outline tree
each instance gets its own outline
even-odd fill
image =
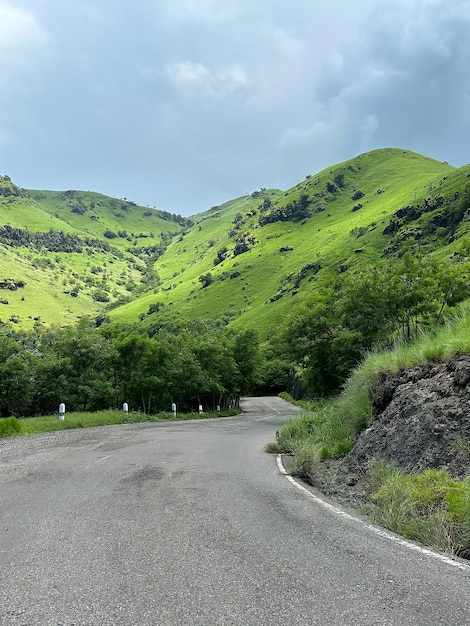
[[[280,336],[292,361],[300,366],[303,384],[317,395],[324,395],[336,391],[365,353],[378,345],[389,345],[400,338],[407,340],[413,337],[421,326],[439,323],[445,307],[453,306],[470,296],[470,264],[466,257],[443,260],[408,254],[397,262],[383,267],[369,267],[356,274],[348,273],[332,279],[328,286],[324,283],[318,285],[316,293],[293,310],[281,330]]]
[[[237,391],[240,396],[251,392],[255,386],[261,382],[261,373],[262,361],[260,353],[258,336],[256,332],[251,330],[238,332],[235,336],[233,342],[233,356],[238,368],[237,385]]]
[[[158,382],[152,378],[152,366],[155,362],[154,353],[154,341],[134,333],[130,334],[126,333],[119,336],[114,343],[116,350],[114,361],[114,374],[116,390],[119,396],[120,403],[125,401],[135,407],[141,407],[144,412],[150,412],[154,390]]]
[[[28,413],[31,401],[31,391],[30,380],[37,360],[25,350],[21,346],[19,343],[12,338],[6,337],[0,337],[0,416],[10,416],[10,415],[21,416]]]
[[[45,344],[41,345],[43,354],[48,358],[58,359],[62,369],[61,373],[66,381],[65,397],[61,400],[76,410],[94,410],[108,408],[113,404],[113,391],[110,374],[110,364],[114,349],[110,340],[103,336],[94,326],[90,319],[84,318],[76,325],[60,329],[54,329],[44,336],[49,339],[50,345]]]
[[[361,333],[349,329],[341,323],[340,306],[332,291],[325,297],[320,301],[310,300],[299,306],[288,318],[282,334],[288,353],[294,361],[300,364],[303,372],[302,381],[304,387],[308,389],[316,396],[323,396],[328,395],[337,390],[346,379],[351,369],[358,361],[361,355]]]
[[[361,336],[361,348],[369,351],[377,343],[388,339],[395,329],[396,321],[396,312],[394,304],[395,293],[387,277],[387,272],[380,268],[374,267],[367,267],[361,273],[350,276],[344,281],[339,302],[340,309],[339,314],[342,320],[343,325]]]
[[[208,286],[213,282],[213,278],[211,273],[209,272],[207,273],[199,276],[199,279],[198,279],[202,286],[204,288]]]
[[[394,295],[390,300],[390,316],[396,320],[396,330],[406,339],[410,339],[416,332],[419,326],[423,324],[429,324],[434,318],[441,296],[437,273],[438,263],[429,257],[407,253],[398,264],[391,266],[388,278],[389,288]]]

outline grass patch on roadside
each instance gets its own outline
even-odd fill
[[[31,418],[0,418],[0,437],[4,437],[35,434],[54,431],[102,426],[148,422],[161,422],[206,419],[236,415],[242,413],[241,409],[234,408],[221,411],[220,415],[215,412],[197,413],[179,413],[175,418],[171,412],[152,415],[136,412],[130,412],[126,414],[122,411],[116,410],[111,410],[95,412],[73,412],[67,413],[64,420],[59,420],[57,416],[43,416]]]
[[[311,409],[314,409],[316,405],[316,401],[310,400],[305,400],[301,399],[296,401],[288,392],[279,392],[279,397],[294,405],[299,407],[307,411]]]
[[[327,458],[338,458],[343,456],[351,450],[355,441],[354,429],[337,409],[336,403],[317,401],[315,408],[288,421],[277,433],[277,441],[265,447],[266,451],[271,452],[285,453],[294,455],[294,471],[302,475],[308,473],[317,462]]]
[[[373,469],[370,478],[371,487],[373,491],[370,502],[363,511],[377,523],[407,538],[466,558],[470,558],[470,478],[460,481],[454,479],[444,470],[431,469],[419,474],[408,474],[384,463],[378,463]]]
[[[21,429],[21,423],[17,418],[11,417],[13,418],[6,418],[0,419],[0,437],[6,437],[15,435],[20,433]]]

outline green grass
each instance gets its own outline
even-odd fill
[[[470,479],[459,481],[452,479],[446,471],[431,469],[419,474],[407,474],[393,467],[380,463],[374,469],[371,475],[371,486],[373,490],[370,503],[365,509],[366,514],[376,522],[384,526],[408,539],[468,558],[470,554]]]
[[[109,312],[111,319],[135,323],[142,317],[144,327],[166,320],[193,319],[221,319],[238,329],[255,328],[262,339],[270,338],[295,304],[315,291],[316,283],[309,275],[295,288],[295,282],[300,270],[308,264],[321,263],[321,273],[335,272],[341,264],[353,270],[367,263],[381,264],[383,250],[391,239],[382,232],[391,215],[398,209],[438,193],[453,195],[465,184],[469,168],[456,168],[406,150],[384,149],[364,154],[310,176],[286,191],[266,190],[260,194],[245,195],[192,217],[194,225],[184,229],[147,208],[92,192],[26,191],[27,197],[0,198],[0,223],[39,231],[59,230],[102,239],[114,248],[107,254],[34,253],[23,248],[0,247],[2,267],[8,267],[12,277],[26,281],[26,288],[8,294],[9,305],[0,305],[0,318],[7,321],[12,315],[18,319],[17,327],[31,328],[37,316],[46,324],[71,322],[88,313],[95,315],[106,310],[106,304],[93,300],[93,292],[103,280],[112,303],[126,296],[132,301]],[[148,285],[143,296],[135,291],[142,281],[143,263],[125,251],[130,246],[150,245],[158,241],[161,233],[174,233],[173,240],[154,266],[161,282]],[[281,208],[302,195],[309,195],[313,212],[307,220],[259,225],[260,206],[266,197]],[[235,238],[228,235],[238,214],[244,219],[238,234],[249,234],[257,240],[251,251],[233,257]],[[326,186],[339,175],[344,176],[345,186],[334,193],[327,193]],[[352,196],[358,189],[363,193],[361,210],[354,212]],[[353,228],[370,227],[374,222],[376,226],[359,239],[351,235]],[[130,240],[120,237],[109,240],[104,237],[106,230],[126,232]],[[229,254],[224,261],[214,265],[217,251],[226,246]],[[213,282],[204,289],[198,279],[210,271]],[[158,302],[165,305],[157,314],[147,315],[150,306]],[[79,288],[79,297],[71,297],[70,292],[76,284]],[[90,271],[98,265],[106,271],[99,274]],[[439,254],[445,254],[447,246],[443,244]],[[281,247],[293,248],[287,252],[280,252]],[[83,212],[72,212],[78,205]],[[36,268],[38,256],[43,264]]]
[[[278,222],[259,227],[260,205],[262,198],[242,197],[194,217],[195,224],[184,236],[176,237],[155,266],[163,284],[151,294],[146,295],[112,312],[112,317],[129,322],[146,313],[150,304],[159,301],[165,304],[164,313],[158,316],[176,320],[181,317],[212,318],[225,317],[234,328],[256,328],[262,339],[271,336],[283,318],[297,302],[314,291],[316,282],[305,278],[297,289],[293,286],[301,268],[309,264],[319,262],[326,272],[343,264],[354,268],[369,263],[382,263],[381,256],[391,237],[383,235],[383,230],[393,212],[404,206],[421,201],[433,193],[451,191],[463,182],[467,172],[408,151],[388,149],[365,154],[311,176],[287,191],[269,190],[264,194],[281,207],[306,193],[312,201],[311,209],[323,206],[324,211],[314,212],[309,219],[297,222]],[[235,241],[229,234],[237,214],[242,214],[244,222],[240,231],[254,235],[257,244],[249,251],[236,257],[231,256]],[[326,193],[326,184],[339,173],[345,174],[346,187],[333,194]],[[368,226],[375,222],[377,226],[359,239],[350,235],[353,228]],[[357,188],[365,194],[361,201],[363,209],[352,213],[355,203],[351,198]],[[228,247],[229,257],[220,264],[214,265],[217,250]],[[204,289],[198,281],[199,276],[208,272],[212,274],[214,281]],[[282,253],[279,248],[288,246],[293,249]],[[150,316],[143,325],[153,323]],[[228,278],[235,272],[240,274],[235,278]],[[283,294],[279,299],[271,301],[278,294]]]
[[[0,421],[0,437],[6,437],[15,435],[20,434],[21,430],[21,423],[18,419],[14,418],[2,418]]]
[[[310,410],[314,410],[317,405],[316,401],[302,399],[296,400],[287,392],[279,392],[279,397],[294,405],[302,408],[307,411]]]
[[[137,412],[130,412],[126,414],[122,411],[113,410],[94,412],[73,412],[67,413],[64,420],[59,420],[57,415],[29,418],[0,418],[0,437],[17,436],[72,429],[146,422],[159,422],[207,419],[240,414],[241,410],[236,408],[222,411],[219,416],[216,412],[198,413],[181,413],[174,417],[172,413],[161,413],[154,415],[149,415]]]
[[[341,458],[352,449],[355,439],[355,433],[351,424],[345,419],[336,402],[319,401],[311,404],[311,410],[288,421],[278,432],[276,442],[268,445],[265,451],[286,453],[294,455],[294,471],[301,475],[307,475],[311,473],[318,462],[327,458]]]

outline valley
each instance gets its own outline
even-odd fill
[[[114,320],[142,323],[144,328],[153,324],[156,317],[174,321],[182,318],[219,319],[236,328],[254,328],[266,339],[292,307],[313,291],[327,273],[351,273],[370,264],[381,264],[385,257],[413,249],[438,254],[451,254],[466,231],[465,223],[458,223],[458,238],[440,226],[425,234],[419,225],[422,214],[410,221],[412,228],[404,221],[395,230],[389,226],[392,215],[406,207],[418,207],[438,197],[449,199],[458,194],[467,181],[470,167],[457,168],[404,150],[390,149],[367,153],[314,175],[309,173],[303,181],[286,191],[263,189],[186,218],[90,192],[69,191],[61,192],[22,190],[4,176],[0,185],[0,252],[4,277],[24,282],[23,288],[3,290],[0,320],[30,329],[37,321],[47,324],[72,322],[86,315],[107,315]],[[443,209],[437,205],[428,217]],[[52,233],[61,233],[62,240],[52,237]],[[199,280],[206,275],[210,283]],[[11,229],[22,230],[15,236]]]

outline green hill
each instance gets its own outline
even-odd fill
[[[158,281],[153,270],[153,263],[173,236],[180,232],[187,221],[178,216],[138,206],[131,202],[112,198],[97,193],[70,191],[60,192],[24,190],[14,185],[8,177],[0,177],[0,287],[0,319],[28,329],[37,321],[47,324],[72,322],[84,315],[100,315],[108,304],[127,300]]]
[[[263,188],[187,219],[92,192],[22,190],[5,177],[0,178],[0,244],[1,266],[0,319],[27,328],[39,320],[47,324],[72,322],[84,315],[109,315],[113,320],[129,322],[142,321],[144,327],[185,318],[218,319],[234,327],[257,329],[263,338],[269,336],[288,312],[332,274],[352,273],[367,264],[382,264],[384,260],[414,249],[442,255],[450,254],[467,230],[467,222],[455,213],[455,201],[463,192],[470,176],[470,166],[459,168],[402,149],[384,149],[370,152],[311,175],[287,191]]]
[[[262,189],[193,217],[194,226],[174,239],[154,266],[162,282],[158,288],[113,311],[112,318],[129,321],[141,317],[146,325],[155,323],[154,317],[176,319],[180,317],[221,318],[235,327],[255,328],[265,337],[270,335],[281,319],[329,273],[351,272],[367,263],[380,264],[391,247],[396,249],[388,254],[397,254],[418,244],[422,249],[442,251],[452,236],[443,229],[415,239],[403,236],[404,228],[420,219],[407,221],[396,232],[384,233],[395,213],[405,207],[419,207],[437,197],[453,198],[466,183],[470,167],[458,169],[411,152],[397,149],[387,149],[367,153],[311,176],[287,191]],[[437,203],[435,208],[420,215],[422,222],[444,207]],[[157,305],[158,314],[146,314]],[[463,235],[466,229],[463,225],[458,234]],[[396,243],[398,233],[403,239]]]

